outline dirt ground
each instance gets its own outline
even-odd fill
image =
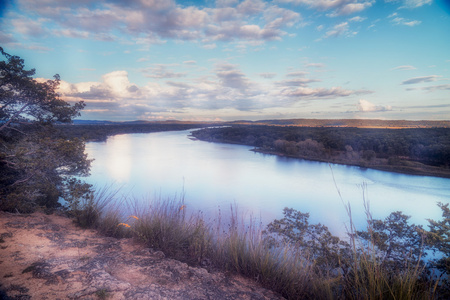
[[[70,219],[62,216],[39,213],[24,215],[0,212],[0,299],[215,299],[283,299],[271,291],[260,287],[257,283],[239,276],[220,273],[210,273],[206,269],[191,267],[184,263],[166,258],[163,252],[146,248],[130,239],[116,239],[99,236],[96,231],[77,228]]]

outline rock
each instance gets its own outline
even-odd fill
[[[91,230],[82,230],[76,227],[71,220],[60,216],[37,213],[28,216],[8,214],[0,211],[0,236],[3,242],[0,251],[0,284],[5,294],[14,299],[98,299],[104,297],[108,299],[243,299],[283,299],[278,295],[263,288],[256,283],[243,277],[216,272],[208,272],[205,268],[193,267],[186,264],[166,257],[163,252],[148,248],[136,243],[131,239],[118,239],[103,237]]]

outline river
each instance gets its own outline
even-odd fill
[[[427,225],[426,219],[441,219],[441,211],[437,203],[450,203],[450,179],[399,174],[350,166],[330,164],[268,155],[250,151],[251,147],[231,144],[211,143],[190,139],[188,131],[184,131],[118,135],[110,137],[106,142],[91,142],[86,144],[86,152],[90,158],[94,159],[91,170],[91,175],[84,180],[98,187],[112,184],[121,188],[120,193],[130,198],[144,201],[160,197],[164,199],[185,194],[186,207],[192,212],[201,211],[207,219],[214,219],[218,214],[219,210],[223,212],[229,211],[230,204],[237,205],[240,213],[246,217],[252,216],[264,224],[281,217],[283,208],[290,207],[310,214],[310,223],[321,223],[327,225],[332,233],[342,236],[350,222],[345,205],[350,204],[353,219],[359,228],[365,224],[364,198],[370,205],[370,210],[374,218],[384,218],[394,211],[401,211],[410,216],[413,223]]]

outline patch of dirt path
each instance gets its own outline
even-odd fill
[[[164,253],[146,248],[130,239],[116,239],[99,236],[96,231],[77,228],[69,218],[56,215],[46,215],[40,212],[29,215],[19,215],[0,212],[0,291],[0,299],[154,299],[284,299],[271,291],[262,288],[256,283],[242,277],[220,273],[209,273],[206,269],[191,267],[184,263],[165,257]]]

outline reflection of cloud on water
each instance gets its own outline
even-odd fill
[[[130,178],[132,165],[131,160],[131,150],[130,137],[127,135],[118,135],[108,140],[109,145],[106,148],[105,160],[104,162],[107,169],[110,177],[116,182],[121,183],[128,182]]]

